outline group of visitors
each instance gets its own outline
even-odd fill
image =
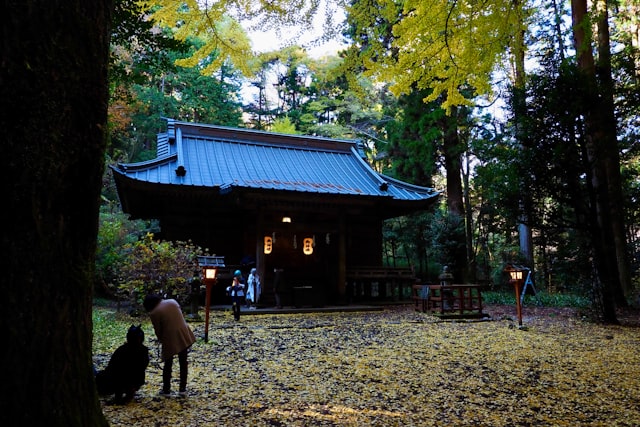
[[[162,375],[162,388],[159,395],[171,396],[171,384],[174,356],[178,355],[179,373],[179,396],[187,396],[188,362],[188,351],[197,339],[185,319],[179,304],[175,299],[165,299],[157,294],[150,294],[145,297],[143,305],[149,316],[156,336],[161,346],[161,359],[164,363]],[[98,393],[102,395],[114,395],[113,404],[125,404],[132,400],[135,394],[145,382],[145,372],[150,360],[148,347],[144,346],[144,332],[140,325],[132,325],[128,330],[125,343],[116,349],[104,370],[94,372]],[[234,317],[236,321],[240,319],[240,304],[244,301],[247,307],[255,309],[261,293],[261,283],[256,269],[252,268],[245,284],[240,270],[235,271],[232,283],[228,289],[232,299]]]
[[[261,282],[256,268],[252,268],[246,282],[245,281],[240,270],[235,271],[233,276],[232,283],[225,289],[231,298],[233,315],[237,322],[240,318],[240,307],[244,304],[249,309],[255,310],[261,294]]]
[[[171,395],[171,381],[174,355],[178,355],[179,369],[179,396],[186,396],[187,391],[188,363],[188,351],[196,339],[193,332],[186,322],[179,304],[175,299],[163,299],[159,294],[149,294],[144,298],[143,306],[148,313],[158,340],[161,345],[161,358],[164,363],[162,376],[163,384],[160,394],[166,396]],[[113,404],[125,404],[132,400],[135,393],[145,382],[145,372],[149,362],[149,350],[144,344],[144,332],[141,327],[132,325],[127,334],[127,342],[116,349],[105,369],[96,373],[96,384],[99,395],[114,395]]]

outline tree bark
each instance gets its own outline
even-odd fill
[[[0,116],[3,201],[5,220],[1,233],[3,272],[2,286],[5,302],[2,312],[2,321],[6,335],[2,354],[3,392],[0,398],[0,425],[107,426],[97,395],[92,371],[92,298],[99,201],[104,159],[108,93],[107,69],[109,28],[113,0],[84,1],[80,0],[26,0],[5,2],[0,80],[0,95],[4,108]]]
[[[449,212],[460,217],[464,217],[463,189],[462,185],[461,168],[461,155],[462,151],[458,132],[457,121],[457,108],[453,107],[450,116],[443,118],[442,125],[444,142],[443,146],[446,175],[447,203]]]
[[[598,86],[595,70],[595,63],[591,47],[591,39],[587,36],[589,23],[586,0],[571,0],[574,42],[578,57],[578,66],[582,72],[585,79],[585,86],[588,96],[592,101],[585,104],[585,133],[588,165],[590,169],[591,221],[590,227],[592,243],[594,254],[594,262],[597,278],[594,284],[594,293],[600,297],[600,307],[602,320],[606,323],[618,323],[615,308],[614,292],[615,284],[618,280],[617,268],[608,255],[616,250],[611,237],[610,200],[608,186],[608,179],[605,167],[606,144],[605,119],[603,111],[598,101],[601,96]]]
[[[630,265],[627,247],[623,206],[622,181],[620,169],[620,155],[617,140],[617,131],[613,99],[614,95],[611,60],[608,11],[606,0],[598,0],[597,37],[598,54],[596,64],[596,73],[601,90],[601,100],[600,107],[603,117],[603,134],[604,168],[607,175],[611,224],[611,231],[610,235],[613,240],[612,245],[616,248],[608,256],[612,258],[610,262],[617,264],[618,280],[614,282],[614,296],[619,306],[626,306],[625,293],[630,294],[632,290]]]
[[[516,138],[519,142],[521,151],[529,150],[526,143],[526,135],[523,135],[521,123],[526,111],[525,82],[525,30],[520,30],[515,32],[513,61],[515,66],[514,91],[514,119],[516,131]],[[534,269],[534,262],[532,236],[532,230],[530,224],[529,212],[528,207],[532,205],[529,194],[521,177],[519,184],[520,191],[519,210],[520,211],[518,229],[520,253],[526,259],[526,263],[530,268]],[[520,21],[524,27],[523,19],[521,14],[522,8],[522,1],[516,0],[514,4],[515,8],[520,14]]]
[[[468,270],[469,268],[467,279],[473,283],[477,282],[477,265],[475,257],[473,234],[473,219],[470,196],[470,179],[471,167],[468,152],[467,150],[465,157],[465,166],[462,170],[463,178],[463,182],[465,221],[465,228],[467,259]]]
[[[451,111],[451,115],[443,117],[442,121],[443,139],[443,150],[446,175],[447,205],[449,214],[464,220],[465,216],[463,197],[461,158],[464,148],[461,143],[458,131],[458,108],[453,107]],[[469,276],[469,266],[467,262],[466,239],[463,231],[455,237],[459,243],[453,255],[455,260],[455,265],[452,266],[457,280],[466,280]]]

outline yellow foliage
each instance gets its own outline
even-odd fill
[[[202,2],[195,0],[178,1],[172,0],[153,0],[149,3],[153,8],[154,12],[151,17],[160,25],[174,29],[174,37],[179,40],[185,40],[191,37],[196,37],[204,40],[205,44],[189,58],[177,61],[177,65],[191,67],[202,63],[205,58],[214,58],[213,62],[202,70],[202,74],[209,75],[218,70],[224,61],[230,61],[247,76],[251,74],[250,60],[253,56],[250,41],[245,31],[239,24],[226,13],[225,2]]]
[[[471,105],[471,101],[462,94],[463,89],[471,89],[474,95],[491,95],[491,80],[492,74],[505,55],[523,47],[513,46],[516,31],[522,31],[525,12],[517,1],[505,0],[493,0],[486,2],[477,2],[473,0],[459,0],[455,2],[412,0],[403,1],[402,18],[397,21],[390,15],[389,22],[396,22],[393,28],[395,55],[387,55],[382,58],[376,56],[375,61],[365,61],[370,76],[382,81],[391,83],[390,89],[397,95],[410,92],[416,87],[420,89],[430,88],[434,91],[424,101],[429,102],[444,96],[442,107],[448,110],[455,105]],[[388,10],[392,10],[397,0],[379,0]]]
[[[182,41],[192,37],[202,39],[206,43],[189,58],[177,61],[177,65],[189,67],[201,64],[205,58],[214,58],[214,62],[201,71],[206,75],[217,71],[223,62],[230,61],[248,77],[259,68],[246,31],[239,23],[240,19],[249,27],[263,30],[274,29],[278,35],[290,32],[289,39],[296,33],[301,34],[311,27],[314,17],[321,12],[322,1],[314,0],[220,0],[213,1],[201,0],[150,0],[144,2],[154,11],[150,17],[159,25],[173,29],[176,38]],[[333,10],[325,5],[325,19],[329,19],[333,14]]]
[[[383,312],[262,315],[244,316],[236,323],[229,312],[212,312],[208,344],[199,339],[190,352],[188,396],[183,398],[175,394],[168,398],[158,396],[162,381],[161,364],[156,355],[157,342],[147,339],[154,358],[147,372],[147,383],[127,406],[112,406],[103,401],[104,413],[112,426],[258,426],[275,425],[298,426],[602,426],[640,426],[640,331],[637,327],[603,326],[584,322],[574,317],[551,319],[526,318],[527,330],[516,329],[510,320],[483,322],[442,322],[430,316],[407,309],[390,309]],[[196,336],[204,337],[203,323],[192,323]],[[154,337],[149,322],[144,322],[147,337]],[[177,388],[177,370],[173,379]]]

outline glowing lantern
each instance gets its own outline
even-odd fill
[[[265,236],[264,239],[264,252],[265,254],[269,254],[272,252],[273,246],[273,242],[272,237],[268,236]]]
[[[520,293],[523,282],[523,272],[524,268],[520,266],[510,265],[503,271],[508,272],[510,277],[510,282],[514,285],[516,297],[516,307],[519,325],[522,328],[522,309],[521,305],[522,303]]]
[[[306,255],[311,255],[313,252],[313,239],[311,238],[304,238],[303,243],[303,253]]]
[[[204,339],[208,343],[209,318],[211,298],[211,287],[217,283],[217,270],[221,267],[225,267],[224,262],[224,256],[198,256],[198,262],[203,272],[204,280],[206,287],[205,314],[205,332]]]

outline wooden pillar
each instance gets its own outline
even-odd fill
[[[264,287],[265,260],[264,247],[264,238],[265,234],[264,225],[264,215],[262,209],[258,209],[258,213],[256,221],[256,234],[255,238],[256,242],[256,257],[255,255],[256,263],[256,267],[258,275]]]
[[[339,218],[338,231],[338,284],[337,288],[338,292],[338,303],[347,303],[346,294],[346,254],[347,252],[346,247],[347,243],[346,230],[346,222],[345,217],[342,213]]]

